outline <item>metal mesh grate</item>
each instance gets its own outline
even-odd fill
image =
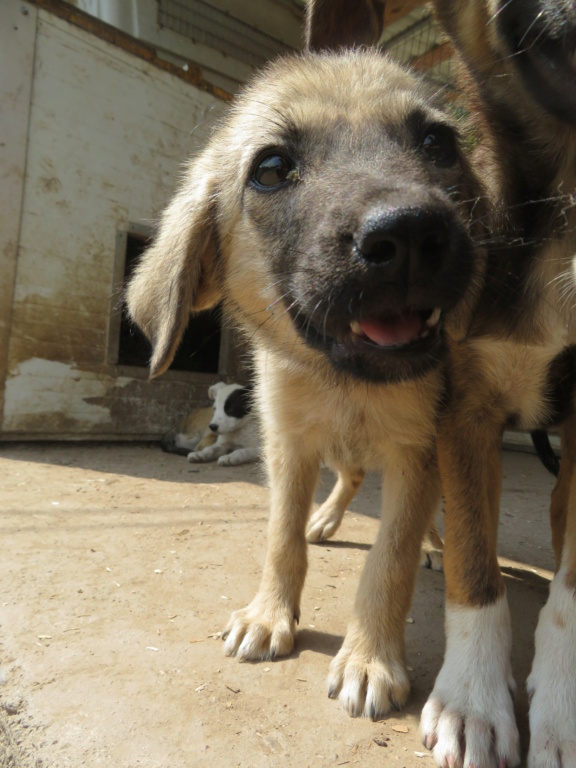
[[[380,43],[381,47],[394,58],[423,72],[431,79],[440,83],[452,83],[453,77],[450,62],[450,51],[444,41],[441,33],[426,10],[420,10],[406,17],[399,23],[392,25],[385,31]]]
[[[208,46],[228,56],[254,67],[260,67],[268,60],[281,53],[287,52],[291,49],[282,42],[219,10],[200,0],[158,0],[158,25],[187,37],[196,43]]]

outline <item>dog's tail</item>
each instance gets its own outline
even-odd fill
[[[545,468],[552,474],[557,477],[560,469],[560,461],[552,448],[548,434],[546,430],[533,430],[530,434],[533,444],[537,454]]]

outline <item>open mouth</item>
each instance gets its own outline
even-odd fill
[[[360,341],[371,343],[382,349],[401,349],[430,338],[437,332],[441,316],[441,308],[435,308],[427,310],[406,309],[397,314],[389,315],[373,316],[360,320],[353,320],[350,325],[352,343]]]
[[[324,352],[335,368],[363,380],[385,383],[399,382],[418,377],[437,365],[443,359],[444,345],[441,330],[442,312],[440,308],[427,309],[403,308],[400,312],[373,314],[349,321],[332,328],[320,330],[306,320],[300,312],[293,314],[293,321],[307,345]]]

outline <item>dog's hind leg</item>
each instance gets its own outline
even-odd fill
[[[440,498],[440,489],[434,450],[404,448],[387,464],[383,479],[383,511],[378,537],[368,556],[362,575],[355,603],[354,614],[341,649],[331,664],[328,679],[329,697],[338,697],[351,716],[363,715],[376,719],[392,708],[398,709],[404,704],[409,692],[409,683],[405,663],[405,624],[418,568],[421,541]]]
[[[332,491],[326,500],[311,516],[306,529],[306,540],[312,543],[324,541],[332,537],[341,524],[345,511],[362,484],[365,474],[364,469],[350,469],[346,467],[337,467],[337,481]]]
[[[241,660],[264,659],[287,655],[292,651],[300,610],[300,599],[307,569],[307,546],[305,528],[319,473],[319,454],[313,453],[305,455],[299,440],[281,436],[281,430],[271,437],[273,430],[269,430],[263,453],[267,460],[271,487],[271,509],[268,532],[268,549],[259,591],[251,603],[245,608],[234,612],[223,635],[226,655],[235,655]]]
[[[529,768],[571,768],[576,765],[576,686],[574,682],[574,672],[576,668],[576,473],[573,469],[570,481],[569,497],[564,506],[564,524],[562,534],[562,550],[558,570],[551,584],[548,601],[541,611],[535,637],[535,657],[527,685],[531,699],[530,712],[530,727],[531,737],[528,764]],[[567,460],[570,452],[564,453],[564,442],[560,474],[566,471]]]
[[[430,527],[426,532],[422,544],[420,562],[421,566],[439,572],[443,571],[443,552],[444,544],[434,524]]]
[[[306,529],[307,542],[314,543],[322,542],[332,537],[340,527],[345,512],[361,485],[366,473],[361,469],[351,470],[347,468],[339,467],[336,484],[326,500],[311,516]],[[424,535],[421,548],[420,561],[421,566],[439,572],[443,571],[443,542],[435,526],[431,525]]]

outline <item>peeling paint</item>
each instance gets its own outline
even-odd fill
[[[207,384],[198,387],[187,381],[138,379],[127,376],[115,376],[113,367],[110,373],[87,371],[75,365],[35,357],[18,364],[10,373],[6,383],[4,420],[2,434],[7,436],[11,433],[34,435],[43,438],[74,434],[95,437],[108,436],[160,436],[173,427],[194,407],[207,404]]]
[[[81,422],[88,428],[94,425],[111,425],[110,408],[94,404],[94,400],[103,400],[111,388],[121,388],[133,381],[125,377],[114,378],[81,371],[74,365],[36,358],[32,358],[18,365],[15,371],[10,373],[6,383],[5,398],[4,427],[7,431],[21,428],[22,417],[36,421],[39,415],[51,423],[63,416],[67,422]]]

